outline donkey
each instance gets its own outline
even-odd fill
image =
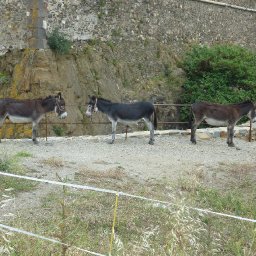
[[[86,115],[91,117],[93,112],[97,112],[98,110],[106,114],[108,118],[112,124],[112,139],[110,144],[113,144],[115,140],[115,137],[117,122],[120,122],[125,124],[133,122],[137,122],[142,119],[143,119],[147,126],[150,132],[150,137],[149,144],[154,145],[154,131],[157,127],[157,118],[155,109],[153,104],[149,102],[145,102],[123,103],[113,103],[109,100],[108,100],[94,96],[90,97],[89,95],[89,102],[87,108]],[[154,124],[151,120],[154,115]]]
[[[27,99],[21,100],[17,99],[9,98],[0,99],[0,129],[7,117],[11,122],[16,123],[23,123],[32,122],[32,141],[36,144],[38,143],[37,138],[37,133],[38,125],[44,114],[48,112],[54,111],[58,117],[62,119],[66,117],[67,113],[65,109],[65,102],[60,93],[55,96],[49,96],[43,99],[42,98],[36,99]]]
[[[234,128],[237,123],[243,116],[247,116],[252,122],[256,122],[256,106],[250,101],[246,101],[236,104],[230,104],[226,105],[204,102],[199,102],[192,104],[191,109],[194,119],[193,123],[191,127],[191,142],[196,144],[196,139],[195,137],[196,129],[204,119],[209,125],[216,126],[227,126],[227,143],[229,147],[234,147],[233,139],[234,135]]]

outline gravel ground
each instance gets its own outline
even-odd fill
[[[127,175],[143,180],[156,179],[167,179],[174,180],[180,177],[186,172],[188,173],[201,168],[207,171],[210,178],[216,169],[221,166],[233,166],[242,164],[247,165],[255,165],[255,150],[256,142],[248,142],[235,137],[234,141],[240,150],[233,148],[229,148],[226,143],[226,139],[219,138],[203,140],[198,139],[198,145],[191,145],[189,135],[158,135],[155,139],[155,145],[148,145],[148,132],[145,132],[138,136],[133,132],[127,140],[124,139],[124,135],[118,135],[115,144],[107,144],[111,136],[90,136],[63,138],[50,137],[47,141],[41,138],[39,145],[34,145],[31,140],[27,139],[17,140],[3,140],[0,146],[1,155],[12,155],[21,151],[31,153],[33,156],[22,159],[22,163],[28,171],[28,175],[46,179],[57,180],[56,173],[60,176],[69,179],[71,183],[75,173],[82,169],[102,172],[107,170],[121,167],[125,171]],[[23,208],[29,203],[35,204],[40,201],[38,199],[48,193],[51,186],[46,184],[42,184],[33,192],[20,194],[8,209],[13,212],[18,209]],[[55,158],[55,164],[59,162],[60,166],[54,166],[54,164],[44,164],[52,162]],[[229,178],[227,172],[226,176],[222,173],[225,178]]]
[[[123,135],[118,135],[115,144],[108,144],[110,136],[89,136],[62,138],[50,137],[47,141],[41,138],[39,145],[34,145],[31,140],[27,139],[21,140],[4,140],[1,144],[0,153],[10,155],[23,151],[31,153],[33,157],[24,159],[23,164],[29,168],[36,171],[38,175],[46,176],[48,178],[53,178],[56,174],[41,163],[50,158],[56,158],[63,162],[62,168],[57,168],[60,176],[72,176],[77,169],[84,167],[93,170],[103,171],[112,167],[121,166],[130,175],[143,179],[167,177],[173,179],[179,176],[179,171],[190,170],[196,166],[215,167],[219,164],[228,164],[255,163],[255,154],[256,142],[250,142],[236,138],[233,140],[240,150],[228,147],[226,143],[226,139],[219,138],[203,140],[198,139],[197,145],[190,144],[189,135],[158,135],[153,146],[148,144],[148,133],[146,132],[141,135],[131,134],[134,137],[129,137],[126,141]]]

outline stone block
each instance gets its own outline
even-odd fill
[[[213,137],[208,133],[198,133],[197,136],[199,139],[205,140],[209,140]]]
[[[220,134],[221,139],[222,138],[226,138],[227,136],[227,132],[225,131],[221,131]]]

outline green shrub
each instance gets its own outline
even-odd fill
[[[52,33],[49,35],[48,40],[48,44],[51,49],[55,52],[59,54],[64,54],[68,53],[71,47],[71,43],[72,44],[70,40],[66,39],[64,34],[59,32],[59,30],[58,29],[54,29]]]
[[[64,130],[65,129],[59,126],[55,126],[55,124],[52,128],[54,133],[55,133],[56,136],[63,136],[65,132]]]
[[[10,83],[10,77],[3,73],[0,73],[0,86],[4,86]]]
[[[199,101],[208,101],[218,103],[235,103],[247,100],[255,100],[256,96],[256,57],[255,53],[236,45],[216,45],[211,47],[203,46],[195,46],[189,51],[185,55],[181,65],[187,75],[187,79],[183,87],[183,92],[181,96],[181,102],[189,104]],[[181,120],[188,120],[189,108],[181,108]]]

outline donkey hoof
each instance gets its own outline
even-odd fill
[[[235,147],[235,144],[233,143],[228,144],[229,147]]]
[[[112,140],[107,143],[109,144],[114,144],[114,140]]]
[[[191,143],[195,145],[196,143],[196,141],[195,140],[191,140]]]
[[[33,142],[36,146],[37,145],[39,144],[38,140],[33,140]]]
[[[152,140],[150,140],[148,144],[153,145],[154,145],[154,141]]]

